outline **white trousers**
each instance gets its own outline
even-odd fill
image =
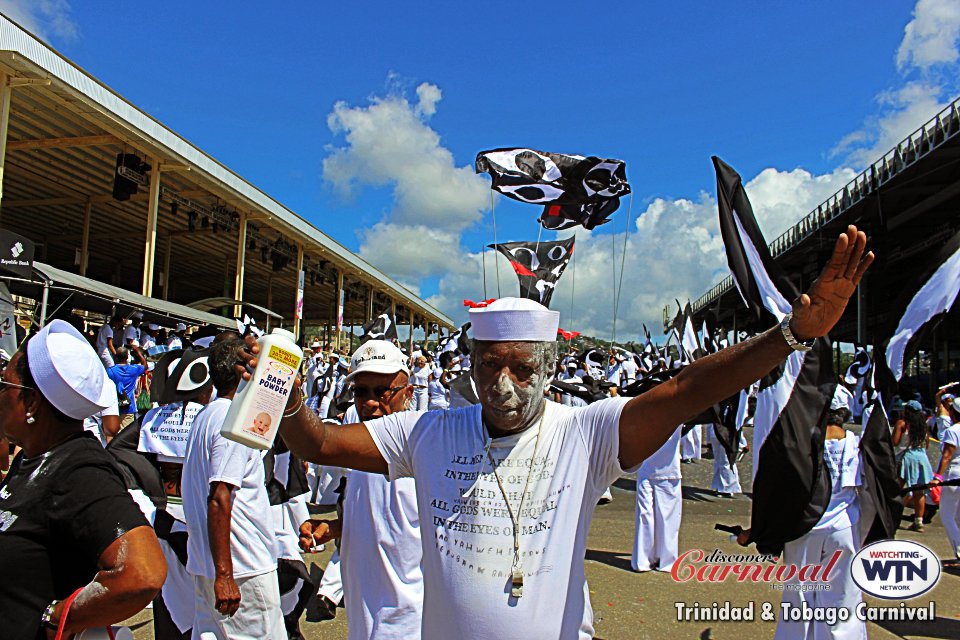
[[[853,557],[859,548],[859,525],[840,530],[813,531],[798,539],[785,544],[782,562],[799,566],[807,564],[820,564],[828,561],[836,550],[842,550],[843,554],[831,574],[829,591],[805,591],[784,589],[782,601],[798,608],[804,605],[810,608],[825,607],[846,607],[850,614],[847,620],[831,627],[824,622],[814,621],[783,621],[781,611],[777,612],[778,623],[774,640],[865,640],[867,636],[865,622],[858,619],[854,610],[862,600],[862,593],[851,577],[850,568]],[[798,583],[797,579],[785,582],[785,587]]]
[[[960,560],[960,487],[956,486],[942,487],[940,506],[939,512],[942,522],[945,529],[952,549],[956,558]]]
[[[412,399],[411,410],[418,411],[425,411],[428,407],[428,398],[429,400],[428,389],[425,387],[415,387]]]
[[[215,609],[216,599],[214,588],[214,580],[200,576],[195,576],[196,615],[191,638],[205,640],[287,640],[287,634],[282,616],[277,573],[275,569],[266,573],[236,580],[241,596],[240,607],[232,617],[224,616]]]
[[[638,477],[637,486],[636,519],[636,530],[631,565],[634,571],[648,571],[655,568],[660,571],[669,572],[678,556],[679,540],[678,536],[681,520],[682,500],[681,479],[652,479]]]
[[[726,451],[716,435],[712,426],[708,428],[708,438],[710,442],[714,458],[713,463],[713,477],[711,486],[712,490],[721,493],[740,494],[742,490],[739,480],[739,474],[735,462],[731,469]]]
[[[163,600],[172,621],[181,633],[190,629],[194,622],[196,613],[194,579],[186,570],[167,541],[160,538],[159,544],[167,563],[167,576],[162,587]]]
[[[339,605],[343,597],[343,588],[341,576],[340,555],[339,548],[333,552],[323,575],[318,590],[318,595],[323,596],[338,605]]]
[[[345,476],[345,471],[343,468],[329,465],[310,465],[313,470],[313,479],[308,472],[308,481],[311,492],[311,500],[317,504],[324,505],[331,505],[336,504],[338,495],[335,491],[340,486],[340,480]]]
[[[687,460],[692,459],[697,460],[701,459],[702,437],[702,425],[695,425],[681,440],[681,459]]]

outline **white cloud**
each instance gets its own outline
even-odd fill
[[[52,39],[73,40],[79,36],[79,28],[70,15],[70,3],[66,0],[0,0],[0,12],[38,37],[48,41]]]
[[[416,87],[417,103],[412,105],[397,88],[385,97],[373,97],[368,106],[352,106],[338,101],[328,119],[328,125],[334,134],[344,136],[346,144],[333,149],[323,163],[323,179],[348,198],[355,189],[368,186],[393,188],[394,208],[375,226],[361,233],[360,256],[417,292],[424,279],[442,276],[461,266],[460,233],[479,220],[489,201],[489,185],[473,171],[472,165],[456,166],[452,153],[441,144],[440,136],[427,124],[442,96],[440,88],[427,82]],[[401,84],[392,79],[394,88]]]
[[[897,68],[902,71],[913,67],[924,70],[938,64],[955,63],[958,59],[957,42],[960,37],[960,4],[955,0],[919,0],[914,9],[912,21],[906,25],[903,39],[896,55]]]
[[[427,124],[426,119],[435,112],[441,93],[436,86],[425,83],[417,87],[418,103],[412,106],[403,95],[397,94],[372,98],[369,106],[352,106],[339,101],[327,119],[332,133],[345,136],[346,146],[335,148],[323,163],[323,178],[347,197],[355,188],[363,186],[393,186],[395,198],[394,207],[389,216],[391,223],[422,224],[447,230],[459,231],[478,221],[489,200],[487,183],[475,174],[471,165],[457,167],[450,151],[442,146],[439,135]]]
[[[960,3],[955,0],[918,0],[913,13],[913,19],[906,25],[903,38],[896,54],[896,63],[903,79],[903,84],[884,90],[876,98],[878,112],[867,117],[860,129],[844,136],[830,152],[831,157],[841,157],[848,164],[862,168],[877,160],[925,123],[947,104],[960,86],[958,79],[960,55],[957,44],[960,37]]]

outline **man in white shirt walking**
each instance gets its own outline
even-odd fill
[[[217,397],[197,414],[189,436],[182,478],[183,509],[188,529],[188,571],[195,579],[196,612],[192,637],[207,640],[245,639],[258,640],[287,640],[281,609],[275,546],[275,529],[265,485],[264,465],[259,451],[223,438],[220,430],[239,382],[239,376],[233,366],[244,343],[235,339],[214,344],[208,362]]]
[[[413,640],[420,638],[423,597],[422,549],[415,481],[411,478],[399,478],[391,482],[382,474],[353,471],[347,476],[342,520],[329,523],[313,520],[301,527],[301,546],[306,552],[313,543],[323,543],[341,536],[340,556],[345,606],[347,610],[349,640]],[[370,340],[359,347],[352,357],[352,371],[345,381],[354,385],[354,404],[348,408],[344,420],[351,423],[370,420],[408,410],[414,390],[410,383],[406,359],[399,349],[388,341]]]

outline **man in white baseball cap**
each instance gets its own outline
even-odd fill
[[[427,524],[422,541],[424,578],[423,636],[480,639],[495,637],[585,638],[594,634],[584,568],[587,534],[596,502],[603,490],[623,473],[635,469],[688,420],[767,374],[796,350],[810,349],[802,342],[825,335],[839,319],[874,255],[865,251],[867,236],[852,226],[838,238],[830,262],[781,323],[753,338],[697,360],[672,380],[634,398],[608,398],[583,407],[565,407],[543,397],[556,368],[559,314],[529,300],[506,298],[469,312],[474,335],[472,374],[481,404],[456,410],[396,413],[337,428],[326,428],[317,417],[296,407],[303,397],[292,392],[280,430],[285,442],[296,455],[318,463],[330,462],[370,472],[389,473],[391,479],[415,477],[419,513]],[[247,343],[251,355],[258,353],[254,340]],[[394,387],[378,382],[384,393]],[[256,365],[255,357],[240,365]]]
[[[347,476],[342,520],[331,523],[312,520],[301,527],[301,545],[306,552],[314,542],[321,543],[341,536],[340,555],[344,597],[348,620],[348,639],[353,640],[379,638],[415,639],[420,637],[423,594],[422,553],[415,481],[407,477],[389,481],[383,474],[354,471]],[[350,373],[345,380],[345,384],[353,383],[354,403],[347,410],[344,421],[353,423],[407,411],[413,393],[405,357],[398,347],[387,341],[369,340],[361,345],[352,356]]]

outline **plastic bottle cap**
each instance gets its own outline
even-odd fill
[[[286,329],[280,328],[279,327],[272,330],[271,335],[277,335],[288,339],[295,342],[296,338],[292,332]]]

